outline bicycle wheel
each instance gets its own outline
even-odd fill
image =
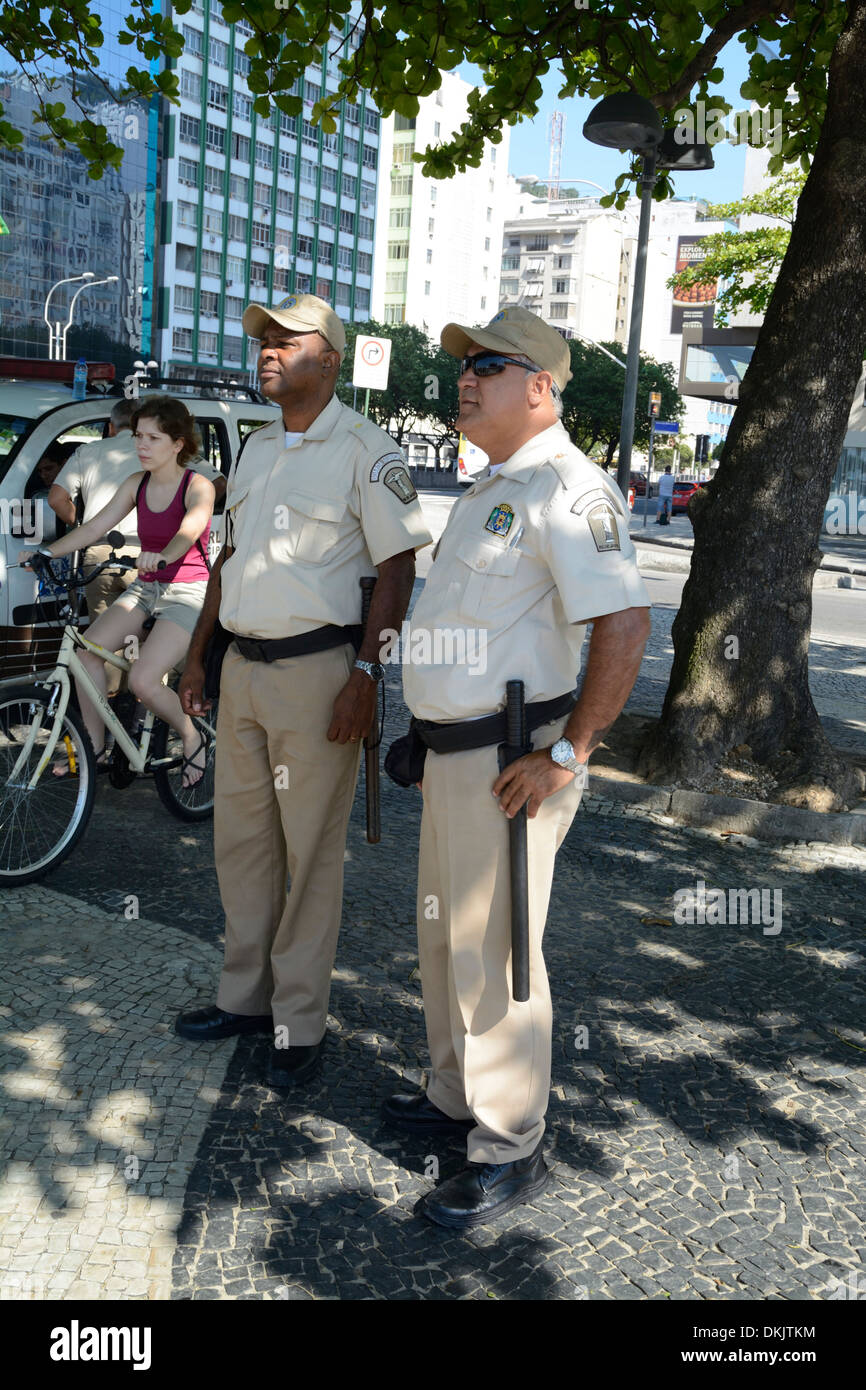
[[[47,713],[52,691],[39,687],[22,685],[0,693],[0,884],[25,884],[42,876],[65,859],[82,836],[92,812],[96,783],[96,764],[92,746],[79,714],[69,707],[63,717],[60,736],[53,757],[53,763],[66,762],[67,776],[55,778],[50,761],[32,791],[27,785],[44,752],[55,718]]]
[[[208,735],[205,773],[192,787],[183,788],[182,775],[183,747],[180,735],[162,721],[156,720],[152,738],[152,757],[154,761],[169,757],[172,761],[165,766],[153,768],[154,781],[161,801],[172,814],[184,821],[201,821],[212,817],[214,800],[214,770],[216,723],[218,700],[214,702],[204,716],[193,717],[193,721],[199,731]]]

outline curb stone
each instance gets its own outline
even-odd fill
[[[858,812],[828,813],[703,792],[629,783],[597,775],[590,771],[588,793],[594,800],[637,807],[646,812],[661,813],[684,825],[747,835],[759,840],[807,841],[856,847],[866,845],[866,815]]]

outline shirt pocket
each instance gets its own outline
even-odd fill
[[[483,626],[498,625],[514,596],[514,578],[523,553],[518,548],[507,548],[492,542],[472,538],[463,541],[457,549],[456,581],[458,585],[458,608],[462,614]]]
[[[348,500],[316,498],[293,492],[286,508],[288,525],[284,539],[288,556],[302,563],[318,563],[325,559],[334,548],[340,538],[342,522],[348,508]]]

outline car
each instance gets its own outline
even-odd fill
[[[56,442],[79,444],[105,437],[109,413],[124,389],[112,382],[114,371],[110,364],[89,364],[88,392],[82,400],[72,396],[70,364],[24,359],[3,359],[0,363],[0,679],[19,677],[45,667],[53,656],[59,637],[58,628],[41,625],[35,606],[38,585],[32,572],[17,568],[18,551],[55,540],[57,519],[44,496],[35,496],[41,489],[37,466],[47,447]],[[149,377],[140,382],[140,395],[163,393],[181,397],[194,416],[202,436],[203,458],[226,476],[246,434],[279,417],[279,411],[254,388],[233,383],[205,383]],[[221,544],[222,517],[215,516],[211,539],[214,555]]]
[[[630,485],[634,490],[636,496],[645,496],[646,492],[646,476],[643,472],[633,470],[630,474]]]
[[[704,484],[696,481],[685,481],[681,480],[674,483],[672,503],[672,510],[674,514],[687,511],[689,501]]]

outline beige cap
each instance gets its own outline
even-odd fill
[[[268,322],[273,321],[284,327],[304,332],[317,331],[326,339],[330,346],[341,354],[345,351],[346,339],[344,326],[340,318],[324,300],[310,294],[292,295],[287,296],[274,306],[269,308],[258,304],[250,304],[243,314],[242,325],[245,332],[251,337],[260,339]]]
[[[448,353],[462,359],[472,343],[497,351],[515,352],[528,357],[542,369],[550,373],[559,389],[563,389],[572,376],[568,344],[557,330],[526,309],[516,306],[507,306],[499,311],[484,328],[478,328],[449,323],[442,329],[441,344]]]

